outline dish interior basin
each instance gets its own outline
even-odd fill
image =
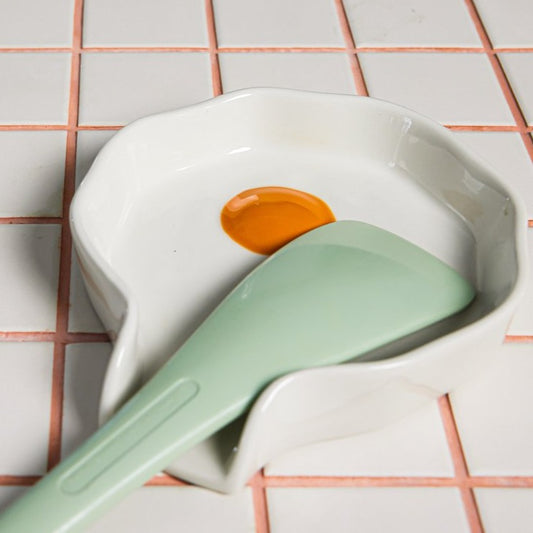
[[[337,220],[354,219],[377,225],[417,244],[456,269],[477,288],[475,303],[461,314],[344,365],[300,372],[278,380],[261,394],[249,415],[193,449],[169,468],[169,473],[218,490],[231,491],[243,485],[252,473],[277,453],[304,443],[371,430],[402,416],[428,400],[452,389],[489,362],[483,348],[501,342],[524,281],[525,211],[518,200],[490,169],[464,149],[449,131],[407,109],[368,98],[268,89],[254,89],[228,94],[189,108],[144,118],[124,128],[102,149],[77,193],[71,210],[72,233],[90,298],[115,342],[101,398],[101,419],[106,419],[145,380],[170,357],[232,287],[266,257],[246,250],[228,237],[220,226],[220,213],[226,201],[245,189],[267,186],[291,187],[316,195],[328,204]]]

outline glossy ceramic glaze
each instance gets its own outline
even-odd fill
[[[493,172],[461,146],[446,129],[407,109],[368,98],[268,89],[252,89],[229,94],[189,108],[144,118],[121,130],[100,153],[76,195],[71,212],[73,236],[90,297],[115,342],[101,400],[101,418],[105,419],[149,376],[163,364],[233,286],[265,257],[247,250],[228,237],[220,225],[220,213],[227,200],[247,189],[277,185],[304,191],[325,201],[338,220],[353,219],[371,223],[399,234],[449,264],[476,286],[478,297],[466,312],[366,356],[364,362],[303,371],[285,376],[266,388],[248,415],[197,446],[166,470],[180,477],[217,490],[232,491],[242,486],[253,472],[277,454],[301,444],[377,429],[454,387],[489,364],[484,348],[499,343],[525,284],[525,212],[519,200]]]
[[[320,226],[335,221],[335,217],[327,205],[317,197],[301,191],[284,187],[259,187],[241,192],[229,200],[222,209],[220,220],[222,227],[233,240],[253,252],[266,255],[270,255],[302,234]]]

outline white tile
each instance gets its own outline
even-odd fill
[[[223,53],[219,55],[223,88],[225,92],[250,87],[278,87],[336,93],[343,93],[354,94],[355,90],[353,78],[351,74],[348,58],[342,53],[309,53]]]
[[[62,212],[62,195],[65,167],[66,131],[1,131],[0,136],[0,149],[3,155],[0,159],[0,216],[6,217],[15,216],[60,216]]]
[[[0,47],[41,47],[70,46],[72,41],[73,0],[26,0],[22,2],[12,2],[5,0],[0,3],[2,14],[0,18]]]
[[[458,139],[480,156],[497,172],[500,178],[510,186],[525,203],[529,218],[533,218],[533,165],[519,134],[512,132],[502,132],[460,131],[455,133]]]
[[[488,33],[494,47],[512,47],[533,46],[533,36],[531,29],[533,26],[533,13],[530,0],[506,0],[504,3],[499,0],[475,0],[475,4],[484,26]]]
[[[103,146],[115,135],[116,131],[102,130],[78,131],[77,141],[76,162],[76,185],[77,187],[87,173],[95,158]]]
[[[73,451],[98,428],[98,407],[103,382],[112,346],[108,343],[84,343],[67,345],[65,366],[62,443],[61,451],[63,458]]]
[[[197,533],[250,533],[254,531],[254,519],[251,495],[248,489],[232,496],[224,495],[192,487],[145,487],[133,493],[92,526],[88,528],[87,533],[114,533],[120,531],[131,533],[175,533],[175,531]]]
[[[85,0],[84,7],[84,27],[83,38],[84,46],[207,46],[207,27],[205,17],[204,3],[196,0],[137,0],[133,3],[129,0]]]
[[[0,374],[2,378],[2,385],[0,389],[0,418],[3,422],[0,426],[0,473],[10,475],[35,475],[44,473],[46,469],[49,431],[53,350],[53,343],[30,343],[0,342]]]
[[[484,54],[467,53],[383,53],[359,53],[363,72],[369,92],[371,96],[398,103],[446,124],[472,124],[513,125],[514,121],[488,60]]]
[[[344,5],[357,47],[374,46],[453,46],[464,47],[481,46],[475,27],[463,0],[411,0],[407,2],[398,2],[398,0],[375,0],[371,1],[351,0],[345,0]]]
[[[499,57],[502,63],[508,79],[522,111],[529,125],[533,124],[533,96],[532,92],[533,84],[533,53],[500,53]]]
[[[222,47],[229,46],[243,47],[250,46],[344,46],[334,2],[329,0],[290,0],[270,0],[266,2],[262,0],[214,0],[214,8],[218,45]]]
[[[146,115],[174,109],[204,100],[212,96],[209,59],[207,53],[85,53],[82,59],[81,71],[80,106],[80,124],[104,125],[123,124]]]
[[[2,254],[0,267],[0,330],[9,331],[31,331],[54,330],[56,323],[56,311],[59,257],[60,225],[13,225],[0,225],[0,247]]]
[[[266,469],[266,475],[315,476],[453,476],[454,472],[438,407],[436,402],[379,431],[344,439],[320,443],[295,450],[272,462]]]
[[[509,325],[507,333],[510,335],[533,335],[533,228],[528,228],[527,235],[527,243],[529,255],[529,272],[528,285]]]
[[[75,252],[72,256],[70,291],[69,324],[69,331],[76,332],[104,332],[105,329],[97,315],[89,299],[81,274]],[[102,147],[115,133],[114,131],[103,131],[92,130],[78,132],[77,152],[76,157],[76,184],[78,185],[85,176],[98,152]]]
[[[533,489],[511,488],[478,488],[474,490],[476,500],[483,524],[483,529],[484,533],[530,533],[533,520]]]
[[[533,345],[529,343],[510,343],[500,347],[494,347],[500,353],[497,363],[492,365],[486,371],[451,395],[453,410],[459,431],[470,474],[475,475],[533,475],[533,455],[530,450],[533,439],[533,419],[531,415],[531,406],[533,402],[533,387],[531,387],[531,377],[533,373]]]
[[[69,85],[70,81],[70,53],[46,53],[42,52],[34,53],[26,52],[24,53],[6,53],[0,54],[0,72],[9,73],[0,85],[0,124],[63,124],[67,123]]]
[[[458,489],[452,488],[375,488],[278,488],[268,489],[268,503],[271,528],[271,533],[292,533],[296,532],[317,533],[351,533],[358,531],[369,533],[396,532],[423,533],[467,533],[469,529]]]

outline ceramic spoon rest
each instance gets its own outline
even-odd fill
[[[323,199],[338,220],[359,220],[396,233],[452,267],[476,288],[476,300],[463,312],[411,336],[372,351],[357,362],[300,371],[278,379],[260,394],[248,415],[199,444],[166,468],[167,472],[197,484],[227,492],[241,488],[256,469],[281,452],[303,444],[379,428],[453,388],[489,364],[486,348],[501,342],[525,282],[525,211],[515,194],[488,167],[461,146],[451,132],[410,110],[369,98],[269,89],[252,89],[229,94],[189,108],[144,118],[118,132],[99,154],[76,195],[71,212],[73,238],[90,298],[115,342],[101,397],[101,420],[105,420],[176,351],[236,283],[265,258],[232,242],[220,226],[220,212],[225,203],[241,191],[255,187],[280,186],[301,190]]]

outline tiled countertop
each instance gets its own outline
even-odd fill
[[[530,0],[42,0],[0,1],[0,437],[0,507],[7,505],[95,429],[98,396],[110,350],[109,342],[87,299],[72,252],[67,213],[73,193],[99,148],[124,124],[142,115],[184,106],[227,91],[250,86],[274,86],[373,96],[399,103],[430,116],[453,130],[460,140],[484,157],[523,196],[529,215],[529,250],[533,260],[533,8]],[[509,327],[505,342],[495,348],[498,363],[457,391],[380,432],[310,446],[274,460],[239,494],[225,497],[160,475],[152,480],[91,528],[91,532],[238,532],[277,533],[368,532],[519,533],[533,530],[533,292],[530,288]]]

